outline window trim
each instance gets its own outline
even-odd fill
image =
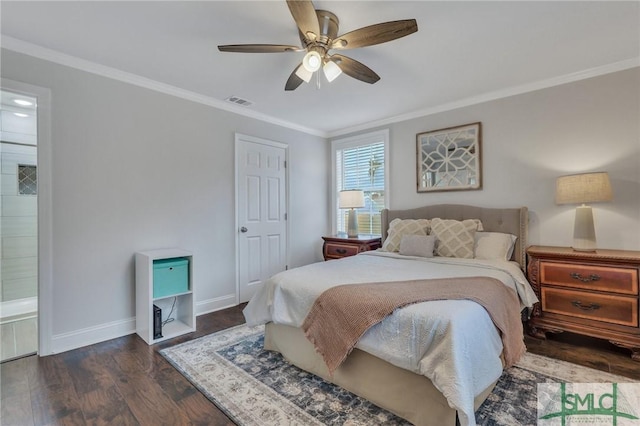
[[[389,129],[383,129],[376,131],[357,135],[345,138],[331,140],[331,178],[330,201],[331,223],[331,231],[333,235],[337,234],[337,215],[336,217],[338,195],[336,185],[337,181],[336,176],[336,151],[383,141],[385,161],[384,162],[384,178],[385,194],[384,207],[389,208],[390,193],[389,178],[389,165],[390,161],[389,154]]]

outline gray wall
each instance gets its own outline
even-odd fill
[[[321,237],[330,229],[328,218],[329,149],[325,139],[285,128],[6,50],[2,50],[2,77],[51,89],[53,212],[53,351],[62,350],[88,343],[99,329],[133,330],[135,313],[134,286],[134,251],[177,246],[194,253],[194,280],[197,290],[197,309],[199,313],[233,304],[235,295],[234,132],[285,143],[289,145],[290,172],[290,268],[321,260]]]
[[[527,206],[530,210],[529,244],[568,246],[572,244],[575,206],[554,204],[555,180],[560,175],[593,171],[608,171],[613,188],[614,200],[609,203],[593,204],[598,246],[604,248],[640,250],[640,72],[640,67],[628,70],[402,122],[390,125],[390,194],[391,208],[399,209],[439,203],[470,204],[489,207]],[[416,133],[459,125],[482,121],[483,190],[430,193],[416,193]]]
[[[134,312],[133,252],[172,245],[194,251],[199,312],[228,305],[235,292],[233,149],[234,131],[290,144],[290,267],[321,260],[321,236],[330,229],[328,203],[330,165],[328,144],[323,139],[23,55],[2,50],[2,77],[52,89],[53,203],[53,348],[67,348],[91,341],[87,336],[102,327],[122,330],[130,327]],[[634,69],[393,124],[390,128],[390,197],[392,209],[440,203],[461,203],[495,207],[527,205],[531,210],[530,244],[571,245],[574,207],[553,204],[555,177],[585,171],[608,170],[613,184],[614,202],[594,205],[599,247],[640,250],[640,92],[640,69]],[[483,122],[483,190],[418,195],[415,180],[415,133],[477,121]]]

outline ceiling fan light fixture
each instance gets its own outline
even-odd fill
[[[307,83],[309,83],[310,80],[313,74],[313,73],[306,69],[304,65],[300,65],[295,72],[296,75],[301,79]]]
[[[340,68],[335,62],[331,61],[327,61],[323,68],[323,71],[326,78],[329,82],[331,82],[337,78],[342,72]]]
[[[312,73],[316,71],[321,67],[322,63],[322,59],[319,53],[315,51],[310,51],[304,56],[303,61],[303,65],[306,70]]]

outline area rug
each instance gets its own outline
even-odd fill
[[[263,349],[264,327],[250,327],[242,325],[159,351],[163,356],[194,385],[237,424],[242,426],[321,425],[341,425],[345,426],[368,425],[410,425],[410,423],[343,389],[289,364],[280,354]],[[475,414],[478,425],[507,426],[536,424],[537,414],[536,391],[537,383],[551,382],[606,383],[631,381],[619,376],[532,354],[527,353],[516,366],[505,371],[492,393]]]

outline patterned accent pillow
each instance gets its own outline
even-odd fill
[[[475,220],[471,219],[461,221],[453,220],[445,220],[438,218],[431,219],[431,226],[432,234],[435,235],[438,241],[436,252],[437,256],[461,258],[474,258],[474,238],[479,224]]]
[[[384,242],[381,251],[398,252],[400,247],[400,243],[403,235],[421,235],[426,236],[429,231],[430,221],[427,219],[406,219],[402,220],[397,218],[390,222],[389,226],[388,235]]]

